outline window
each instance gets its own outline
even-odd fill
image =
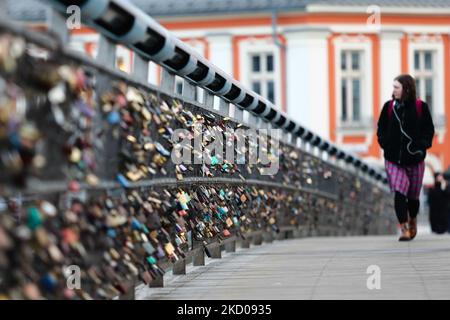
[[[361,121],[362,89],[362,85],[363,71],[361,67],[362,55],[364,54],[359,50],[343,50],[340,57],[341,75],[340,83],[341,91],[341,115],[340,119],[343,124],[348,123],[357,123]]]
[[[274,54],[272,53],[254,53],[250,55],[250,71],[249,75],[250,79],[251,89],[273,103],[275,103],[276,96],[275,83],[275,77]]]
[[[434,91],[436,75],[436,67],[434,62],[435,58],[435,52],[432,50],[414,50],[414,74],[416,82],[416,93],[418,97],[427,102],[430,108],[431,113],[433,109],[434,97]]]

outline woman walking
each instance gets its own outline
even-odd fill
[[[411,75],[403,74],[394,78],[392,100],[385,102],[378,121],[377,130],[378,143],[384,151],[385,167],[390,188],[395,194],[394,198],[396,215],[401,227],[401,233],[399,241],[408,241],[414,239],[417,233],[417,216],[420,204],[419,199],[423,178],[425,166],[424,160],[426,156],[426,150],[431,147],[434,134],[434,127],[429,108],[426,102],[416,98],[415,80]]]

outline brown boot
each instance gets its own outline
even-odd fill
[[[410,232],[408,227],[408,223],[402,223],[401,226],[401,235],[399,239],[399,241],[410,241],[411,239],[411,237]]]
[[[417,233],[417,218],[410,218],[408,224],[409,225],[410,237],[411,240],[414,239]]]

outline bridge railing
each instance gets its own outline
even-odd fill
[[[174,274],[185,274],[187,262],[203,266],[205,257],[220,258],[222,250],[235,251],[237,241],[244,248],[273,240],[300,236],[381,234],[395,232],[391,201],[384,176],[356,156],[349,154],[300,125],[263,98],[246,88],[174,37],[152,19],[126,1],[88,1],[79,2],[86,23],[100,32],[99,53],[95,60],[67,48],[69,34],[65,24],[65,6],[58,6],[59,1],[49,1],[57,8],[51,12],[50,33],[31,32],[8,21],[0,21],[0,95],[1,101],[0,126],[0,236],[1,272],[0,293],[11,298],[94,298],[133,297],[135,283],[143,282],[151,286],[162,286],[164,273],[171,269]],[[200,133],[202,147],[212,143],[222,134],[225,142],[222,148],[231,145],[231,159],[215,152],[203,154],[206,161],[195,162],[195,151],[189,158],[192,162],[173,163],[174,150],[189,152],[195,149],[195,141],[183,146],[173,139],[179,129],[181,136],[194,138]],[[115,49],[117,44],[126,45],[136,53],[132,74],[127,74],[115,69]],[[149,60],[162,66],[161,86],[147,83]],[[272,162],[249,161],[262,148]],[[185,77],[182,95],[175,92],[175,75]],[[200,103],[193,98],[198,85],[204,89],[204,100]],[[259,149],[251,149],[255,133]],[[70,271],[81,279],[78,287]],[[272,163],[278,163],[278,169],[270,173]],[[249,135],[239,135],[244,128]],[[245,142],[239,149],[238,141]]]

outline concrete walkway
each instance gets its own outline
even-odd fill
[[[165,277],[165,288],[157,288],[137,287],[136,299],[185,299],[189,300],[218,299],[356,299],[450,299],[450,235],[419,234],[413,242],[398,242],[396,236],[344,237],[339,238],[327,237],[308,238],[279,241],[247,249],[238,249],[235,253],[223,254],[223,258],[218,260],[206,259],[206,265],[202,267],[187,266],[187,275],[173,276],[169,271]],[[372,265],[378,266],[380,271],[380,289],[368,290],[367,281],[371,274],[367,274],[367,268]]]

